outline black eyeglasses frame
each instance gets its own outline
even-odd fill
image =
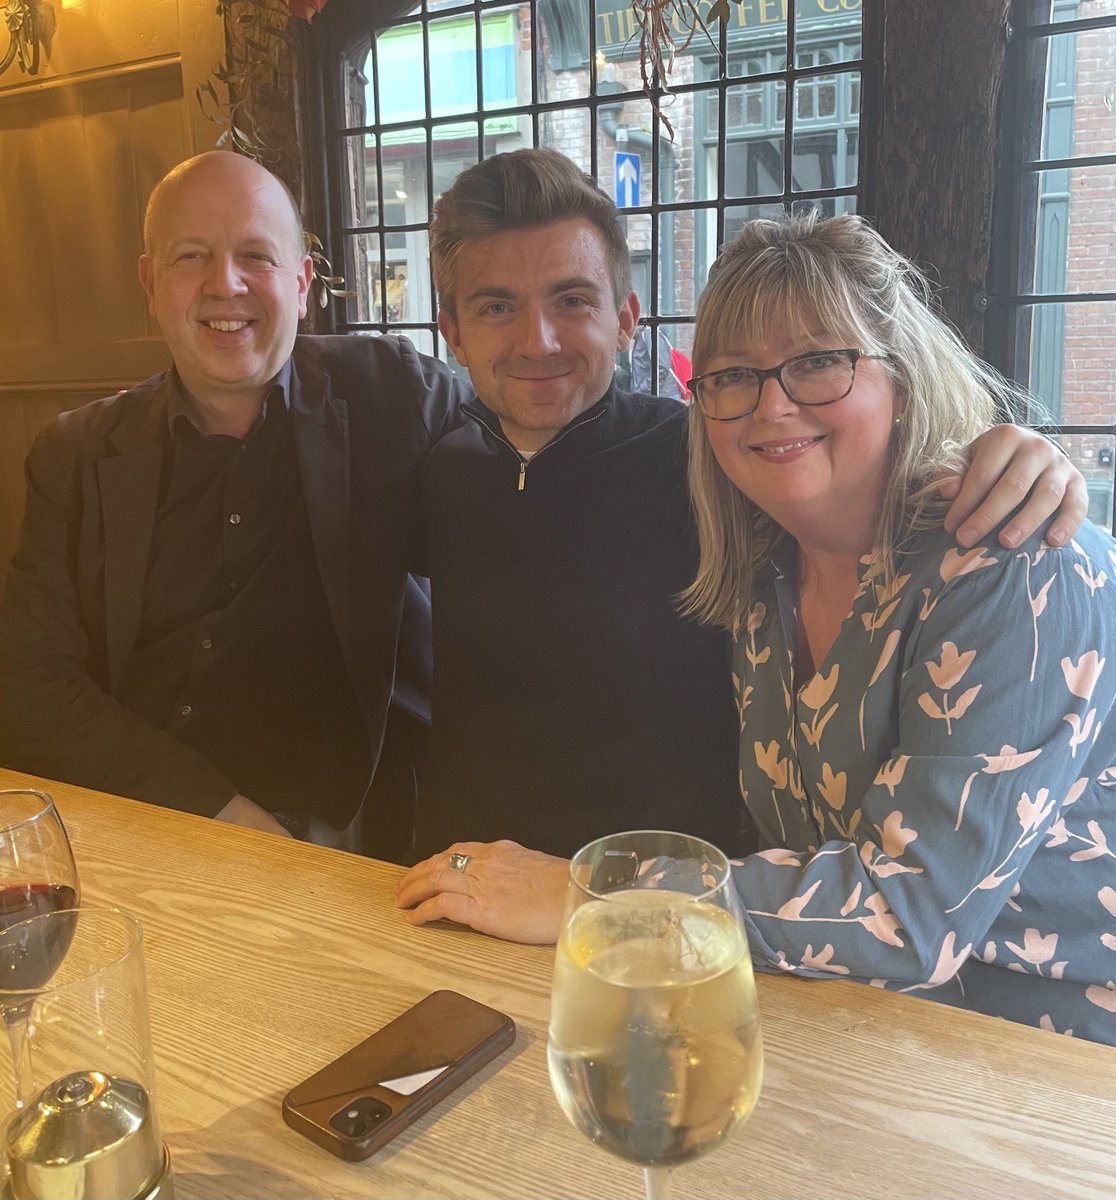
[[[813,350],[790,358],[770,369],[747,367],[729,367],[705,373],[687,381],[687,389],[705,418],[714,421],[734,421],[750,415],[758,408],[764,385],[768,379],[774,378],[790,402],[803,407],[824,407],[847,397],[855,383],[857,362],[862,359],[886,360],[891,356],[867,354],[855,348]],[[846,357],[850,366],[849,386],[841,395],[831,400],[816,402],[801,401],[791,394],[782,378],[782,371],[790,364],[810,358],[825,355],[840,355]],[[744,412],[729,417],[715,416],[707,412],[701,402],[699,386],[703,381],[731,371],[747,371],[757,380],[756,403]]]

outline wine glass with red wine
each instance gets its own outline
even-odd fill
[[[33,790],[0,790],[0,988],[16,991],[40,988],[49,980],[67,951],[72,933],[72,921],[33,923],[20,929],[33,930],[48,923],[52,931],[48,938],[29,933],[23,937],[13,928],[29,918],[53,911],[75,909],[81,900],[78,877],[66,830],[49,794]],[[11,1046],[15,1069],[17,1107],[31,1099],[27,1038],[28,1005],[3,1006],[2,1016]]]

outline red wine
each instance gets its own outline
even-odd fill
[[[4,932],[18,923],[43,914],[76,907],[76,890],[68,885],[36,882],[0,886],[0,988],[18,990],[33,989],[43,986],[58,967],[72,940],[75,917],[48,922],[39,922],[4,937]]]

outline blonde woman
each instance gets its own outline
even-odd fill
[[[1116,748],[1111,716],[1116,694],[1116,544],[1087,524],[1064,549],[1044,548],[1037,538],[1007,550],[992,537],[965,552],[942,529],[931,481],[990,420],[1007,384],[971,355],[931,309],[926,281],[861,219],[811,217],[750,223],[715,263],[696,316],[689,480],[699,528],[700,566],[684,598],[687,610],[734,633],[742,782],[762,848],[736,868],[754,955],[760,965],[816,978],[849,977],[1116,1045]]]

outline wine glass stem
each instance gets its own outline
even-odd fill
[[[14,1070],[16,1097],[16,1108],[22,1108],[32,1100],[35,1095],[33,1066],[31,1056],[31,1040],[28,1032],[31,1004],[27,1003],[3,1009],[3,1018],[11,1048]]]
[[[670,1200],[671,1192],[671,1167],[644,1167],[646,1200]]]

